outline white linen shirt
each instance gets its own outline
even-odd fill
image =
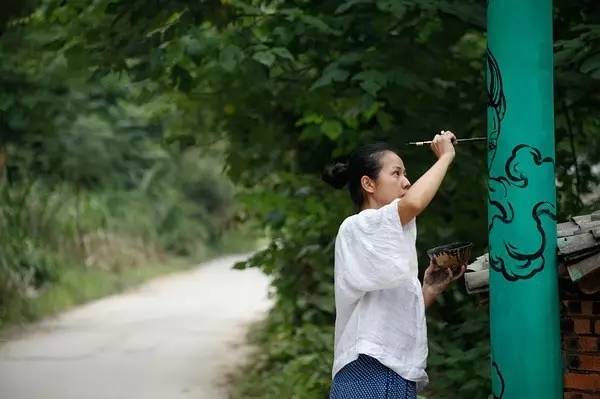
[[[391,202],[377,209],[366,209],[345,219],[340,226],[336,239],[334,273],[336,310],[334,356],[332,377],[348,363],[358,358],[359,353],[370,355],[406,379],[417,382],[417,391],[421,391],[429,381],[425,370],[428,351],[425,309],[421,285],[418,279],[418,267],[415,243],[417,235],[415,217],[403,226],[398,213],[398,197]]]

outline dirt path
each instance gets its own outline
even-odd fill
[[[234,262],[244,259],[246,254],[220,258],[203,264],[193,270],[158,279],[127,293],[106,298],[83,306],[32,326],[23,334],[0,346],[0,398],[21,399],[159,399],[193,398],[198,399],[226,399],[222,376],[242,361],[246,351],[242,344],[247,324],[263,316],[272,304],[267,297],[269,279],[255,269],[241,271],[230,269]]]

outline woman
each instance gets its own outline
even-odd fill
[[[443,269],[431,263],[425,272],[422,286],[417,277],[416,228],[415,219],[431,202],[455,156],[454,143],[457,139],[451,131],[443,131],[434,137],[431,148],[438,160],[413,184],[409,183],[403,161],[388,145],[381,143],[366,145],[355,152],[346,163],[339,163],[324,170],[323,179],[337,189],[347,185],[353,201],[359,212],[343,220],[339,228],[335,244],[335,294],[336,312],[334,358],[330,399],[344,399],[413,398],[429,382],[425,370],[428,351],[425,310],[450,284],[464,274],[465,264],[455,277],[449,269]]]

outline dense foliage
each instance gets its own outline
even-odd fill
[[[169,263],[168,256],[203,257],[222,243],[223,233],[232,222],[234,187],[221,173],[223,162],[223,145],[218,143],[209,148],[186,148],[164,142],[165,126],[162,118],[175,109],[168,97],[158,95],[144,101],[139,99],[142,88],[125,75],[109,74],[90,79],[90,65],[82,60],[78,65],[51,45],[55,38],[67,32],[66,28],[34,15],[24,19],[8,19],[0,37],[0,83],[2,90],[0,97],[0,324],[41,316],[27,302],[62,284],[78,270],[80,275],[98,276],[102,270],[108,275],[123,276],[127,269],[142,269],[147,264]],[[96,294],[77,294],[77,298],[88,298]]]
[[[116,71],[125,74],[139,87],[138,102],[167,96],[172,110],[159,114],[165,137],[181,146],[203,145],[225,137],[227,175],[247,189],[242,198],[250,215],[262,221],[273,237],[269,248],[237,267],[259,267],[273,277],[276,305],[257,339],[263,349],[238,393],[240,397],[305,398],[323,397],[328,388],[333,345],[332,326],[334,321],[332,251],[337,225],[353,211],[347,193],[330,189],[318,177],[323,166],[366,142],[382,139],[397,145],[413,180],[434,161],[429,151],[401,146],[406,141],[429,138],[440,129],[454,130],[460,138],[484,135],[486,102],[484,86],[485,10],[483,2],[439,0],[257,1],[224,0],[199,2],[122,0],[70,1],[47,0],[33,13],[12,25],[15,32],[43,29],[54,34],[43,48],[64,57],[68,65],[93,81]],[[600,11],[592,0],[575,2],[555,1],[557,179],[559,186],[559,219],[596,207],[596,197],[589,195],[598,182],[594,167],[598,162],[600,141],[593,138],[600,128]],[[435,397],[485,398],[489,391],[489,360],[487,312],[457,284],[429,311],[430,371],[432,382],[427,391]],[[479,144],[460,145],[457,158],[438,196],[418,222],[420,250],[451,240],[473,240],[478,255],[486,247],[486,177],[484,148]]]

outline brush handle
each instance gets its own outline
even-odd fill
[[[487,137],[477,137],[475,138],[456,139],[457,144],[459,142],[481,141],[487,140]],[[422,141],[420,142],[412,142],[406,143],[409,145],[421,146],[432,143],[432,141]]]

